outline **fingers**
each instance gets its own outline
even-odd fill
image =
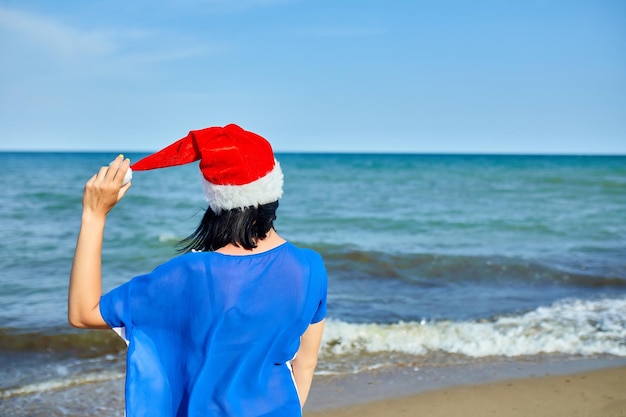
[[[99,170],[97,174],[95,176],[95,181],[93,182],[101,182],[105,179],[107,174],[109,170],[109,167],[102,166]]]
[[[93,185],[91,184],[95,183],[97,176],[97,174],[95,174],[87,181],[86,185]]]
[[[101,167],[95,177],[94,182],[101,184],[109,182],[118,186],[121,187],[125,176],[130,166],[130,160],[126,158],[121,154],[114,159],[108,167],[106,166]]]
[[[108,167],[103,167],[100,169],[99,176],[102,174],[102,180],[109,180],[117,184],[121,187],[124,177],[130,165],[130,161],[128,158],[124,158],[123,154],[121,154],[112,161]]]
[[[126,173],[130,165],[130,159],[126,158],[121,154],[110,164],[109,170],[112,170],[114,175],[114,180],[119,181],[120,187],[126,174]]]
[[[120,201],[124,196],[128,190],[131,186],[131,182],[128,182],[121,187],[118,193],[118,197],[117,201]]]
[[[91,212],[106,215],[110,210],[126,193],[130,187],[130,182],[122,186],[124,177],[130,166],[130,160],[119,154],[110,165],[101,167],[98,172],[87,181],[83,198],[83,209]]]

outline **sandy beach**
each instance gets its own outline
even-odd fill
[[[448,367],[380,369],[351,375],[316,376],[309,400],[305,408],[304,417],[376,417],[380,416],[477,417],[626,417],[626,358],[558,360],[533,357],[522,361],[474,363]],[[120,377],[110,380],[77,385],[61,389],[42,389],[31,395],[20,395],[0,400],[0,417],[72,417],[123,416],[124,402],[124,379]]]
[[[405,396],[322,410],[305,412],[305,417],[347,417],[351,416],[368,417],[380,416],[479,417],[489,416],[510,417],[611,417],[626,416],[626,365],[578,373],[508,379],[490,383],[470,384],[433,390]]]

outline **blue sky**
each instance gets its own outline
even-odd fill
[[[626,1],[620,0],[375,1],[303,0],[232,0],[124,1],[118,0],[0,1],[0,150],[156,150],[186,135],[189,130],[235,122],[270,139],[277,151],[466,152],[476,153],[593,153],[626,154]]]

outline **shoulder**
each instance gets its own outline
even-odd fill
[[[190,252],[183,254],[179,255],[172,258],[160,265],[155,268],[155,271],[160,269],[163,270],[167,270],[192,267],[192,266],[206,261],[207,255],[210,253],[202,252]]]
[[[290,243],[287,243],[292,251],[298,255],[302,259],[306,261],[310,266],[314,268],[318,267],[324,268],[324,264],[322,256],[316,251],[310,248],[302,248]]]
[[[177,280],[181,277],[196,273],[205,273],[207,269],[207,264],[211,258],[211,253],[199,252],[189,252],[191,253],[182,254],[172,258],[165,262],[157,266],[154,270],[147,274],[136,277],[133,281],[140,281],[136,284],[160,281]]]
[[[310,262],[318,264],[323,264],[323,260],[321,255],[319,253],[312,249],[311,249],[306,248],[301,250],[305,253]]]

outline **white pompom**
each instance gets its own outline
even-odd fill
[[[121,185],[124,185],[128,183],[132,180],[132,169],[129,167],[125,175],[123,180],[123,184]]]
[[[132,180],[132,169],[129,167],[124,177],[122,185],[126,185],[128,183]],[[109,165],[110,167],[110,164]]]

